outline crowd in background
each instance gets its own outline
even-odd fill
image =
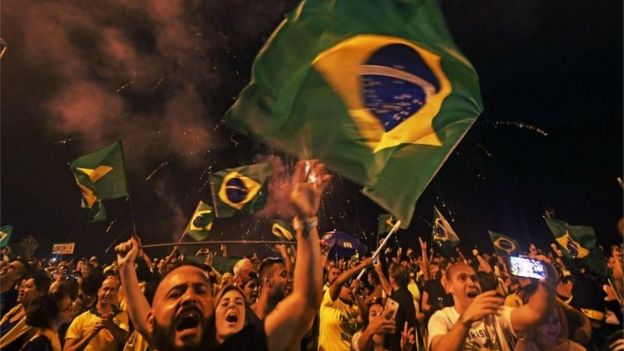
[[[276,256],[263,258],[251,255],[241,258],[229,271],[219,271],[211,266],[216,253],[203,249],[204,262],[190,261],[175,251],[161,259],[148,257],[137,236],[117,246],[117,260],[100,263],[97,257],[62,260],[12,257],[7,250],[0,264],[0,350],[9,350],[285,350],[624,350],[622,326],[622,247],[615,245],[607,252],[610,277],[600,277],[587,267],[566,258],[555,244],[546,249],[530,245],[526,256],[542,262],[547,270],[546,279],[539,280],[511,275],[508,257],[475,250],[469,252],[436,250],[419,238],[420,247],[407,248],[391,244],[374,259],[356,252],[350,257],[330,257],[326,243],[319,239],[315,217],[323,190],[329,178],[320,177],[319,183],[312,184],[301,181],[293,187],[292,204],[296,213],[297,246],[276,245]],[[318,174],[325,174],[322,165],[316,164]],[[217,256],[228,255],[223,246]],[[356,278],[364,270],[361,280]]]

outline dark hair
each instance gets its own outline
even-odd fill
[[[24,277],[30,274],[31,272],[31,267],[27,260],[22,258],[17,258],[12,261],[17,261],[21,263],[23,265],[24,269],[22,273],[20,278]]]
[[[392,263],[388,269],[388,273],[396,282],[399,287],[406,288],[409,283],[409,271],[399,264]]]
[[[47,292],[49,289],[51,282],[50,278],[42,271],[36,271],[26,276],[25,275],[24,280],[33,279],[37,291],[40,292]]]
[[[209,277],[208,274],[212,272],[211,271],[210,266],[206,265],[207,264],[202,264],[189,260],[183,260],[175,263],[172,268],[165,273],[161,278],[156,287],[156,289],[165,278],[174,271],[184,266],[192,266],[204,271],[207,273],[206,279],[210,286],[212,287],[212,281]]]
[[[284,264],[284,260],[282,258],[278,257],[268,257],[270,258],[265,258],[262,262],[260,266],[259,271],[260,284],[262,285],[263,283],[266,279],[269,274],[273,272],[273,267],[277,264]]]
[[[49,328],[54,320],[58,317],[59,311],[58,303],[48,293],[42,296],[34,299],[26,311],[26,324],[32,327],[39,328]]]

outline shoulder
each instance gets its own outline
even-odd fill
[[[431,317],[429,321],[428,327],[431,334],[431,329],[437,330],[441,329],[446,331],[450,329],[457,320],[459,318],[459,314],[455,311],[453,307],[446,307],[442,309],[435,312]]]
[[[44,335],[40,335],[28,341],[22,348],[22,351],[43,351],[52,350],[52,344],[48,337]]]

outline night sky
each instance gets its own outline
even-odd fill
[[[14,225],[13,244],[32,234],[41,244],[36,254],[49,257],[54,242],[76,242],[79,255],[101,254],[117,238],[126,238],[134,223],[144,243],[171,241],[179,236],[199,199],[208,199],[206,173],[266,159],[281,165],[276,151],[232,133],[219,120],[248,81],[255,54],[295,1],[176,1],[160,0],[91,2],[30,0],[4,2],[1,17],[1,33],[9,48],[2,60],[1,95],[1,225]],[[418,235],[429,239],[434,203],[448,217],[466,249],[476,246],[491,251],[487,229],[513,236],[523,245],[533,242],[545,248],[552,238],[542,218],[545,208],[553,209],[557,217],[572,224],[593,226],[603,246],[620,241],[615,224],[622,215],[622,189],[615,179],[622,176],[622,1],[615,1],[461,0],[442,0],[442,7],[457,44],[479,73],[485,110],[417,202],[417,210],[410,228],[399,232],[398,241],[414,246]],[[119,139],[123,140],[131,199],[107,201],[108,222],[88,224],[80,207],[80,195],[67,164],[73,159]],[[322,230],[335,228],[354,234],[369,244],[374,240],[380,208],[358,192],[358,187],[336,176],[323,207]],[[289,217],[282,201],[260,214],[215,221],[216,239],[271,238],[265,216]],[[276,190],[271,197],[277,202],[285,197]],[[295,161],[282,156],[286,167]]]

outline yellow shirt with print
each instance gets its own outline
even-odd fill
[[[92,309],[77,316],[71,323],[67,331],[65,339],[82,339],[90,326],[94,326],[102,318]],[[101,329],[91,340],[84,350],[85,351],[118,351],[122,345],[118,344],[113,335],[108,329]],[[129,331],[128,320],[128,316],[126,312],[121,311],[116,314],[113,319],[117,326],[126,331]]]
[[[353,308],[339,299],[332,301],[328,288],[324,294],[319,313],[320,320],[319,327],[318,350],[327,351],[349,351],[353,332],[347,328],[350,322],[355,320],[355,313]]]

